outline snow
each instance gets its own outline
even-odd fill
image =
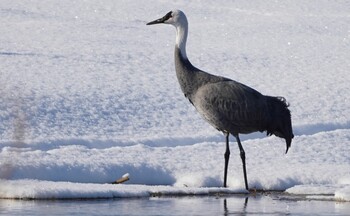
[[[189,2],[181,0],[171,3],[158,0],[147,1],[54,1],[47,3],[36,1],[2,0],[0,4],[0,42],[0,198],[76,198],[141,197],[159,193],[172,194],[245,193],[241,163],[238,147],[231,136],[231,155],[228,178],[229,189],[222,189],[225,145],[223,135],[205,122],[183,96],[177,82],[174,70],[173,53],[176,32],[171,25],[145,26],[147,22],[159,18],[175,7],[181,9],[187,14],[190,26],[187,53],[194,65],[208,72],[229,77],[246,84],[268,95],[283,95],[290,104],[295,137],[288,154],[284,154],[285,146],[284,140],[258,133],[241,136],[246,151],[249,186],[256,189],[273,190],[284,190],[288,193],[330,197],[335,200],[350,201],[350,75],[350,50],[349,3],[345,1],[332,2],[326,1],[241,1]],[[128,172],[130,180],[120,185],[104,184],[113,181]]]
[[[90,183],[57,182],[48,181],[26,180],[18,180],[6,181],[0,180],[0,184],[4,185],[0,188],[0,193],[3,198],[19,198],[42,199],[88,199],[122,198],[144,197],[157,196],[164,194],[169,195],[202,195],[220,193],[244,193],[244,190],[238,189],[205,187],[199,188],[181,187],[181,188],[170,186],[129,185],[94,184]]]

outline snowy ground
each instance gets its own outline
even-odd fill
[[[203,120],[183,96],[177,82],[174,70],[173,53],[176,32],[170,25],[146,26],[146,22],[159,18],[172,9],[180,7],[187,15],[190,25],[187,53],[193,64],[208,72],[229,77],[246,84],[265,94],[285,96],[291,105],[293,127],[295,135],[290,151],[286,156],[284,140],[259,134],[241,136],[246,153],[249,184],[251,188],[270,190],[285,190],[292,194],[329,195],[334,199],[350,201],[350,28],[349,1],[307,1],[194,1],[189,3],[182,0],[171,3],[159,0],[147,1],[37,1],[1,0],[0,5],[0,172],[0,198],[78,198],[148,196],[153,193],[198,194],[217,192],[239,193],[245,190],[237,145],[232,137],[228,182],[230,189],[222,189],[225,144],[223,136]],[[130,180],[122,186],[100,184],[113,181],[125,173],[130,173]]]

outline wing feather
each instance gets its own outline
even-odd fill
[[[217,82],[205,84],[198,89],[193,98],[193,103],[196,108],[206,120],[220,131],[226,131],[234,134],[243,133],[250,133],[256,131],[264,131],[266,127],[266,123],[269,119],[268,110],[265,97],[257,91],[247,86],[232,80],[226,80]]]

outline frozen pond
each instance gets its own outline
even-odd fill
[[[91,215],[238,215],[242,214],[257,215],[349,215],[350,209],[350,202],[338,202],[327,200],[325,196],[321,201],[321,197],[308,198],[300,196],[293,196],[277,193],[267,195],[262,194],[254,195],[211,196],[205,196],[163,197],[141,198],[121,199],[89,200],[0,200],[0,214],[3,215]]]

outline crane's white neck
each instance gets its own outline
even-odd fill
[[[178,23],[175,24],[176,30],[176,46],[178,47],[183,58],[187,59],[186,48],[186,44],[188,33],[188,24],[187,20],[185,16],[183,16],[182,19],[180,19]]]

